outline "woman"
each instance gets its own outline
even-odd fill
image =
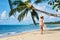
[[[43,33],[43,26],[44,28],[43,16],[40,16],[40,31],[42,35]]]

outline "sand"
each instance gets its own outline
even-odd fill
[[[43,34],[41,35],[39,30],[37,31],[33,31],[20,34],[12,36],[1,38],[0,39],[1,40],[60,40],[60,30],[45,30]]]

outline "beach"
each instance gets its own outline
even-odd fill
[[[35,31],[27,32],[20,34],[12,36],[0,38],[0,40],[60,40],[60,29],[57,29],[53,30],[44,30],[43,34],[41,36],[40,31],[40,30]]]

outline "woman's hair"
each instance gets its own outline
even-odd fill
[[[39,17],[42,19],[43,19],[43,16]]]

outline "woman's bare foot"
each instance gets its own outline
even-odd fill
[[[43,32],[40,33],[43,34]]]

